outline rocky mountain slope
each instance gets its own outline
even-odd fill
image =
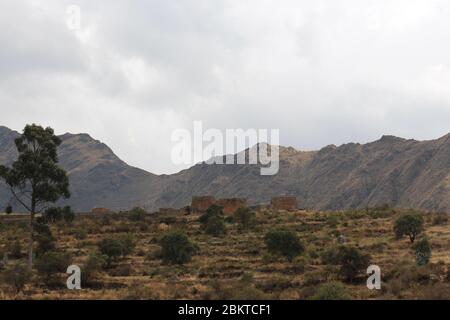
[[[62,166],[69,172],[72,196],[68,202],[79,211],[87,211],[96,206],[106,207],[117,210],[139,205],[149,210],[156,210],[161,207],[180,207],[189,203],[192,195],[213,195],[219,197],[247,197],[250,203],[268,203],[271,197],[277,195],[297,195],[301,207],[319,209],[337,209],[372,206],[388,203],[400,207],[412,207],[437,211],[441,210],[450,211],[450,134],[439,139],[427,141],[407,140],[391,136],[384,136],[379,140],[366,144],[349,143],[338,147],[330,145],[316,152],[304,152],[289,148],[280,147],[280,170],[276,176],[261,176],[257,165],[210,165],[201,163],[173,175],[155,175],[128,165],[117,157],[106,145],[85,134],[66,134],[61,137],[63,142],[59,150],[59,156]],[[8,164],[17,156],[13,141],[18,133],[0,126],[0,162]],[[0,186],[0,207],[8,202],[10,197],[8,192]]]

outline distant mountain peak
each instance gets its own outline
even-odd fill
[[[69,173],[72,196],[68,203],[78,211],[89,211],[93,207],[105,207],[115,210],[125,210],[139,205],[151,211],[163,207],[181,207],[190,203],[192,195],[212,195],[218,197],[232,197],[247,198],[250,204],[267,203],[272,196],[287,194],[296,196],[301,207],[322,210],[372,206],[387,203],[395,206],[450,211],[450,187],[447,180],[450,175],[450,133],[436,140],[422,141],[408,140],[390,135],[386,135],[375,141],[366,144],[348,143],[340,146],[330,145],[316,151],[301,151],[291,147],[280,146],[280,169],[278,174],[273,176],[261,176],[256,166],[216,165],[198,164],[172,175],[155,175],[128,165],[116,156],[108,146],[86,134],[61,134],[62,144],[58,151],[60,163]],[[0,164],[10,164],[17,156],[13,140],[19,133],[0,125]],[[0,185],[0,209],[10,198],[10,194]],[[268,144],[260,143],[251,148],[257,148]]]

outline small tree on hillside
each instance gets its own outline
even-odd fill
[[[265,242],[269,252],[275,254],[279,254],[286,257],[290,262],[297,256],[303,253],[304,249],[304,245],[300,241],[296,234],[293,232],[285,230],[272,230],[267,233],[265,237]]]
[[[27,266],[19,262],[18,262],[6,268],[6,269],[2,274],[3,281],[8,285],[14,290],[16,294],[24,288],[25,284],[29,282],[31,278],[31,271],[27,267]]]
[[[208,221],[211,217],[218,216],[223,218],[224,215],[222,206],[215,205],[211,205],[206,211],[199,219],[199,220],[203,227],[206,227],[206,225]]]
[[[165,234],[159,239],[159,243],[161,247],[161,255],[164,263],[183,264],[189,262],[191,259],[193,254],[198,251],[198,247],[190,241],[188,237],[184,232],[180,231],[172,231]]]
[[[244,229],[248,229],[253,228],[256,224],[256,215],[254,211],[247,207],[242,207],[235,211],[234,218],[238,223],[240,228]]]
[[[363,254],[357,249],[353,247],[347,247],[343,246],[339,248],[338,255],[338,261],[341,266],[339,272],[341,276],[343,276],[346,281],[351,282],[361,273],[369,266],[370,260],[370,256]]]
[[[208,219],[208,220],[205,227],[205,233],[216,237],[226,234],[226,227],[223,216],[213,216]]]
[[[428,264],[429,261],[431,257],[432,253],[430,245],[427,239],[425,238],[420,241],[415,244],[414,244],[413,248],[415,251],[416,265],[420,266]]]
[[[28,265],[30,269],[33,263],[34,223],[35,215],[43,211],[48,203],[56,202],[61,197],[67,198],[70,196],[69,189],[69,181],[66,172],[58,166],[57,147],[61,144],[61,140],[54,133],[53,129],[49,128],[44,129],[40,126],[34,124],[25,126],[22,134],[15,141],[18,152],[18,159],[13,163],[11,169],[0,165],[0,177],[4,179],[6,183],[9,187],[14,197],[30,214],[29,233],[28,256]]]
[[[423,230],[423,218],[421,214],[417,213],[410,213],[402,216],[395,221],[394,230],[397,240],[406,235],[409,236],[410,242],[413,243],[417,235],[419,235]]]

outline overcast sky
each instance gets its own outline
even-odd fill
[[[171,132],[177,128],[191,129],[193,120],[202,120],[206,128],[280,128],[280,143],[304,150],[317,149],[329,144],[373,141],[386,134],[418,139],[433,139],[450,132],[450,2],[429,0],[279,1],[212,0],[128,1],[0,0],[0,124],[16,130],[31,122],[52,126],[58,132],[87,133],[109,145],[117,155],[130,164],[157,173],[170,173],[181,169],[170,162]],[[66,8],[76,4],[81,10],[81,29],[68,28]]]

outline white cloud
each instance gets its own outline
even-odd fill
[[[0,6],[0,108],[3,124],[18,130],[27,122],[37,122],[55,127],[58,132],[87,132],[108,144],[124,161],[156,173],[171,172],[181,169],[170,162],[170,136],[173,129],[179,127],[191,128],[193,120],[203,120],[205,127],[228,128],[280,128],[281,143],[303,149],[315,149],[331,143],[364,142],[389,134],[420,139],[434,138],[449,132],[450,114],[449,84],[450,80],[450,19],[450,2],[434,0],[268,1],[195,0],[187,1],[116,1],[4,0]],[[67,28],[67,7],[73,4],[81,8],[81,28],[75,31]]]

